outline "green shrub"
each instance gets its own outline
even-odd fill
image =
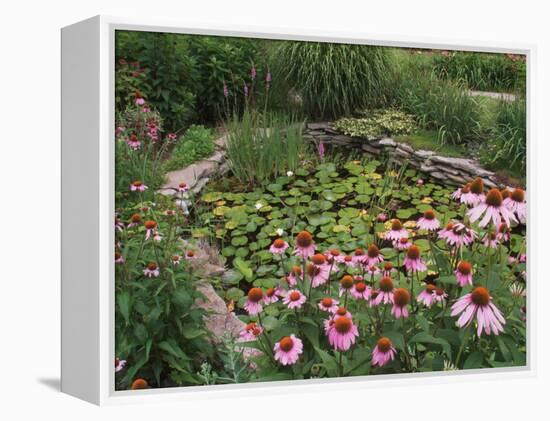
[[[420,125],[427,129],[433,129],[439,131],[439,141],[443,143],[460,144],[467,144],[473,140],[478,140],[480,133],[481,110],[475,98],[471,96],[461,83],[450,80],[441,80],[434,73],[428,72],[422,68],[416,68],[413,63],[409,63],[406,73],[400,80],[397,101],[402,109],[416,116]]]
[[[496,119],[495,126],[493,130],[493,137],[489,143],[487,148],[482,151],[482,161],[487,164],[496,169],[518,170],[525,176],[527,160],[526,129],[526,103],[524,99],[520,99],[512,102],[504,101],[500,101],[496,111]]]
[[[472,52],[453,52],[446,54],[434,54],[433,59],[434,69],[437,75],[442,78],[463,80],[469,88],[477,90],[492,91],[524,91],[526,86],[526,64],[523,56],[510,56],[503,54],[492,54]]]
[[[264,114],[246,109],[241,119],[236,115],[227,124],[227,130],[228,134],[226,146],[226,157],[233,173],[241,182],[253,185],[276,178],[288,171],[295,171],[300,163],[300,157],[304,149],[302,134],[303,124],[290,117],[281,117],[269,112]]]
[[[118,31],[116,37],[116,56],[118,60],[118,68],[116,80],[116,91],[118,109],[122,111],[128,103],[128,93],[132,99],[135,92],[126,90],[125,66],[131,65],[130,75],[144,75],[136,80],[135,88],[140,90],[147,99],[163,117],[165,127],[170,131],[176,132],[187,126],[195,115],[196,90],[199,74],[196,68],[194,59],[189,52],[185,37],[177,34],[124,31]]]
[[[305,112],[310,116],[316,118],[333,118],[350,114],[357,109],[385,105],[388,101],[386,88],[390,85],[391,65],[389,52],[387,48],[359,45],[307,42],[288,42],[280,43],[274,53],[275,76],[284,78],[292,90],[290,95],[302,101]]]
[[[192,125],[179,140],[176,144],[172,152],[170,157],[166,162],[164,166],[165,171],[177,170],[185,167],[197,161],[210,156],[215,152],[215,145],[212,130],[208,129],[203,126]]]
[[[417,126],[413,116],[398,110],[388,109],[380,110],[366,111],[362,113],[366,117],[358,118],[344,118],[340,119],[335,122],[335,127],[347,135],[357,137],[363,137],[369,139],[375,139],[383,136],[402,135],[410,134],[416,131]]]

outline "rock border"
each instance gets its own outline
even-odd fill
[[[381,137],[375,140],[363,138],[347,136],[336,130],[332,122],[314,122],[306,125],[303,136],[306,140],[316,144],[322,143],[337,146],[359,149],[366,153],[375,157],[386,155],[394,162],[401,165],[407,164],[439,182],[454,186],[461,186],[479,176],[488,187],[505,187],[497,177],[495,173],[487,170],[481,166],[477,160],[466,158],[458,158],[439,155],[433,151],[419,149],[415,150],[408,142],[399,142],[389,137]]]

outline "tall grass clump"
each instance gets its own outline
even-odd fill
[[[358,108],[385,106],[389,100],[387,87],[391,84],[391,53],[386,49],[371,46],[310,42],[283,42],[274,50],[274,72],[279,78],[283,78],[291,89],[290,96],[296,98],[301,102],[305,113],[313,118],[334,118],[350,114]]]
[[[526,83],[526,65],[524,56],[516,55],[494,54],[471,52],[454,52],[446,54],[434,54],[433,59],[434,71],[442,78],[448,79],[463,80],[470,89],[488,91],[510,92],[511,91],[525,91]]]
[[[460,82],[451,80],[442,80],[433,73],[423,68],[415,67],[413,62],[409,64],[407,72],[400,80],[397,101],[402,109],[417,116],[419,124],[427,129],[438,130],[438,142],[446,144],[465,144],[478,139],[480,132],[481,109],[475,98],[471,96]]]
[[[294,171],[298,168],[304,148],[304,142],[302,137],[303,123],[291,117],[278,115],[268,112],[258,112],[246,109],[242,116],[234,115],[227,124],[226,157],[232,171],[238,180],[252,186],[271,180],[289,171]]]
[[[496,120],[493,132],[493,138],[482,155],[482,161],[496,169],[510,169],[519,171],[524,175],[526,170],[527,160],[527,148],[526,141],[527,137],[526,128],[526,103],[524,99],[519,99],[511,102],[507,101],[500,101],[496,110]]]

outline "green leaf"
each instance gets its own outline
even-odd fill
[[[234,259],[233,263],[234,267],[240,271],[243,274],[247,281],[252,281],[253,277],[253,272],[249,265],[241,258],[240,259],[239,257]]]
[[[117,293],[117,301],[120,312],[126,322],[126,325],[128,325],[130,321],[130,315],[131,305],[130,296],[128,292],[125,291]]]
[[[464,362],[463,369],[468,369],[481,368],[483,363],[483,355],[480,351],[476,351],[472,353],[471,353]]]
[[[313,347],[321,359],[329,377],[334,377],[338,376],[338,365],[336,359],[328,353],[318,347]]]
[[[433,336],[426,332],[419,332],[410,339],[411,344],[416,342],[426,344],[426,343],[431,344],[435,344],[440,345],[445,353],[450,360],[451,356],[451,348],[449,343],[445,339],[433,337]]]

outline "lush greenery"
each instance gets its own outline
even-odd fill
[[[183,168],[195,162],[208,157],[212,155],[215,151],[214,136],[212,130],[202,126],[192,125],[187,130],[184,136],[177,141],[172,151],[169,159],[165,161],[164,170],[169,171]]]
[[[525,58],[521,56],[505,54],[493,54],[469,52],[447,52],[444,54],[434,54],[433,61],[434,69],[438,76],[447,79],[462,80],[472,89],[486,91],[510,92],[513,91],[524,91],[526,86],[526,65]]]
[[[274,55],[276,74],[285,79],[292,91],[303,103],[306,114],[314,118],[333,118],[351,113],[360,108],[387,104],[385,93],[390,82],[391,68],[390,55],[386,49],[368,46],[307,42],[285,42],[275,49]]]
[[[416,131],[417,127],[414,116],[397,110],[387,109],[381,110],[363,111],[364,117],[356,118],[341,118],[335,122],[335,127],[347,135],[369,139],[374,139],[386,136],[391,136],[412,134]]]

